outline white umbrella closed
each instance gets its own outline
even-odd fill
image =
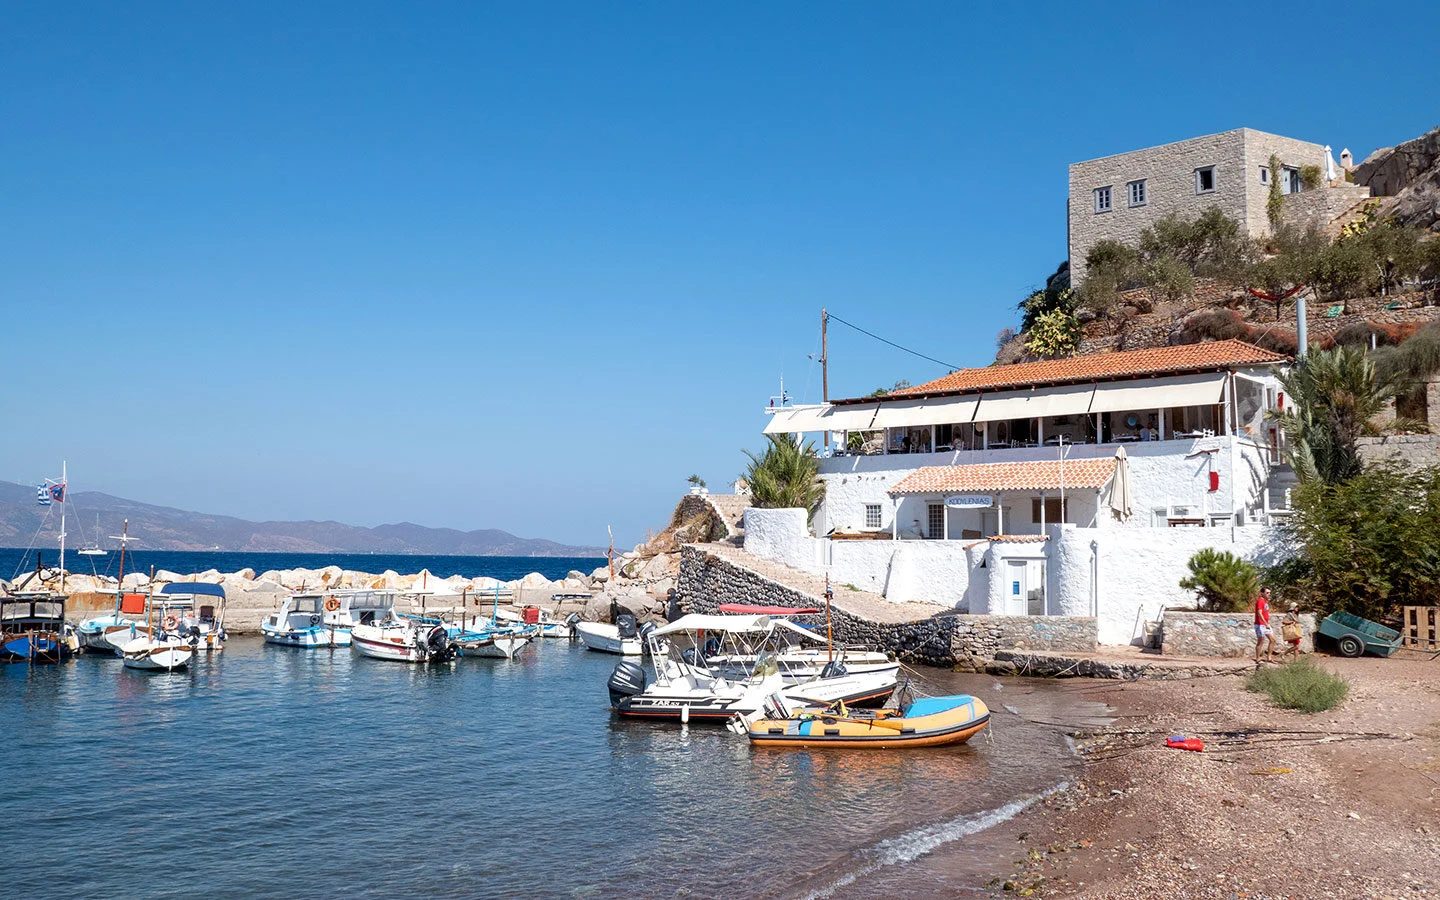
[[[1332,148],[1327,144],[1324,148],[1324,176],[1327,182],[1333,182],[1339,177],[1334,159],[1332,155]]]
[[[1111,508],[1117,518],[1124,522],[1132,516],[1132,499],[1130,480],[1128,470],[1128,460],[1125,448],[1121,446],[1116,449],[1116,466],[1112,482],[1110,500]]]

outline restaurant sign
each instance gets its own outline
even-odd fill
[[[971,495],[955,495],[945,498],[945,505],[950,508],[959,509],[990,508],[993,504],[993,498],[989,495],[969,494]]]

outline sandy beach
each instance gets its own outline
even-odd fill
[[[1227,675],[1178,681],[1083,682],[1073,688],[1113,708],[1113,725],[1073,731],[1084,762],[1071,786],[1000,827],[998,837],[1015,849],[1016,865],[991,884],[996,895],[1104,898],[1235,898],[1440,897],[1440,669],[1440,661],[1405,652],[1393,659],[1319,657],[1320,664],[1352,682],[1348,701],[1327,713],[1307,714],[1274,708],[1263,695],[1245,691],[1241,676]],[[1166,749],[1165,736],[1182,733],[1206,741],[1205,753]]]

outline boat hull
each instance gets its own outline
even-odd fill
[[[71,648],[63,638],[52,632],[32,632],[7,635],[0,645],[0,661],[45,663],[62,661],[70,656]]]
[[[350,646],[352,642],[350,629],[322,627],[303,629],[280,630],[262,626],[262,633],[267,643],[303,649],[325,649]]]
[[[834,708],[821,711],[800,712],[786,719],[762,719],[752,723],[747,732],[752,745],[759,747],[802,748],[829,747],[853,749],[892,749],[906,747],[932,747],[962,744],[988,726],[990,715],[983,701],[967,695],[957,695],[950,697],[926,698],[915,705],[927,704],[936,711],[920,715],[903,715],[898,709],[880,710],[869,716],[841,715]]]
[[[770,691],[765,689],[748,689],[734,693],[701,694],[684,692],[668,692],[652,686],[644,692],[620,699],[612,708],[623,717],[688,721],[694,720],[724,722],[736,715],[749,716],[757,711]],[[829,685],[819,688],[812,685],[808,691],[798,693],[793,689],[785,689],[781,692],[789,702],[802,705],[821,706],[841,700],[848,706],[860,707],[883,702],[893,692],[893,681],[887,685],[872,682],[841,685]],[[827,700],[817,699],[817,695],[827,695]]]
[[[644,650],[644,642],[638,636],[633,638],[621,638],[615,626],[602,623],[581,622],[576,624],[575,630],[584,646],[590,650],[628,656],[641,656]]]
[[[187,644],[172,640],[163,640],[157,641],[146,638],[139,638],[124,646],[122,653],[123,664],[127,668],[145,671],[174,671],[186,668],[194,657],[194,648]]]

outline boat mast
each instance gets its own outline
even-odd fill
[[[60,481],[61,489],[61,518],[59,540],[61,580],[60,591],[63,595],[65,588],[65,543],[66,539],[65,526],[65,504],[67,473],[67,462],[62,460],[62,477]]]
[[[115,615],[118,620],[122,603],[123,581],[124,574],[125,552],[128,540],[128,518],[123,520],[121,536],[111,536],[120,541],[119,574],[117,580],[117,587]]]
[[[833,592],[830,586],[830,579],[827,571],[824,596],[826,601],[826,625],[828,662],[833,662],[834,658],[833,637],[831,617],[831,600],[833,596]]]

